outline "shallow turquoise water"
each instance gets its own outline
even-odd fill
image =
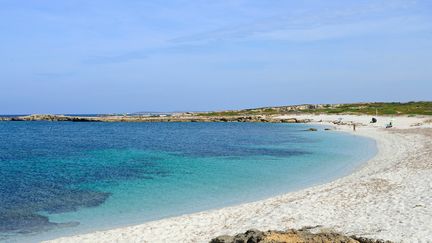
[[[325,182],[349,173],[376,153],[375,143],[369,139],[331,131],[305,132],[312,125],[302,124],[229,123],[93,123],[43,122],[1,122],[0,127],[0,230],[3,241],[32,241],[146,222],[152,220],[252,201]]]

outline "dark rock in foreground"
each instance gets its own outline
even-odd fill
[[[227,236],[229,235],[220,236],[211,240],[210,243],[392,243],[389,241],[375,240],[363,238],[359,238],[354,236],[346,236],[336,233],[329,232],[323,233],[317,233],[315,234],[305,229],[303,230],[295,230],[291,229],[286,231],[270,231],[264,232],[257,230],[249,230],[244,233],[238,234],[234,236]]]

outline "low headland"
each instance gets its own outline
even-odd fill
[[[144,115],[139,113],[135,114],[108,114],[91,116],[42,114],[37,114],[22,116],[16,116],[0,117],[0,121],[58,121],[81,122],[260,122],[283,123],[305,123],[310,122],[310,119],[299,118],[299,115],[316,114],[372,115],[385,115],[389,116],[414,115],[432,115],[432,102],[413,102],[401,103],[395,102],[389,103],[375,102],[372,103],[334,104],[319,104],[315,105],[311,104],[271,107],[237,110],[205,112],[188,112],[149,114]]]

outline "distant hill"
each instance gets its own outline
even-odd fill
[[[408,102],[404,103],[398,102],[381,102],[363,103],[341,104],[309,104],[285,106],[256,108],[252,109],[236,110],[213,112],[209,112],[195,113],[200,116],[228,116],[251,115],[264,115],[287,114],[305,113],[326,114],[363,114],[376,115],[374,114],[383,115],[432,115],[432,102],[428,101],[421,101],[419,102]]]

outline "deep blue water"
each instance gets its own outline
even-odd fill
[[[13,241],[31,241],[145,222],[151,220],[256,200],[320,183],[345,175],[376,153],[375,143],[368,139],[331,131],[308,132],[304,130],[312,126],[303,124],[229,123],[83,123],[61,122],[0,122],[0,240]]]

